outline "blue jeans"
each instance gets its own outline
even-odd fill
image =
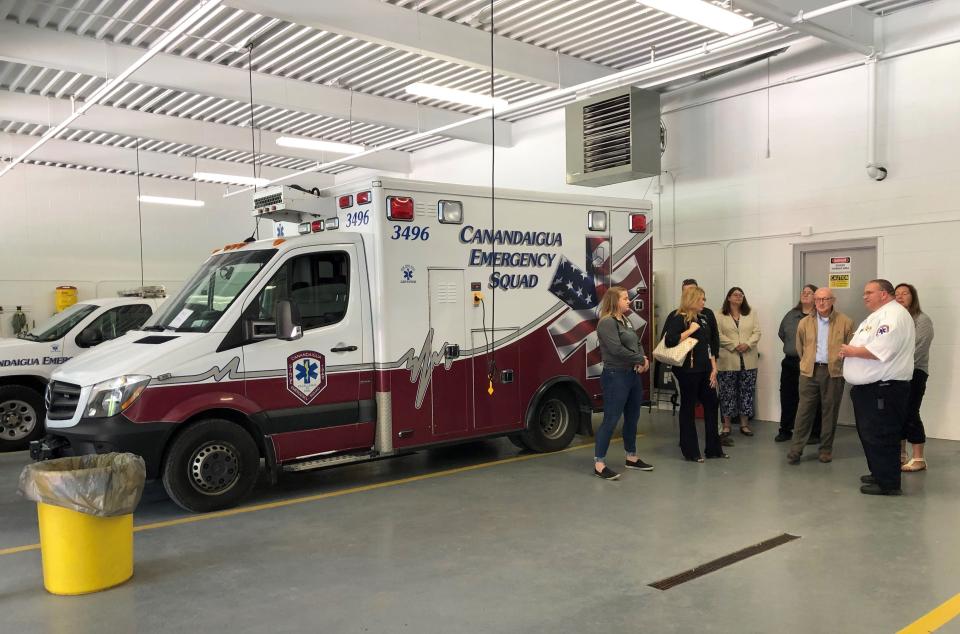
[[[637,424],[643,399],[643,389],[640,375],[630,369],[606,369],[602,371],[601,379],[604,407],[603,421],[596,434],[595,445],[595,461],[603,461],[605,457],[618,420],[623,414],[623,439],[625,451],[629,455],[636,455],[636,440]]]

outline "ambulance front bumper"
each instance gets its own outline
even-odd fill
[[[33,460],[38,461],[60,457],[117,452],[127,452],[139,455],[145,460],[147,479],[159,478],[164,448],[174,429],[174,423],[135,423],[121,415],[107,418],[82,419],[73,427],[51,430],[42,440],[32,441],[30,445],[30,455]]]

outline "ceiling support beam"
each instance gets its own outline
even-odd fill
[[[866,56],[873,56],[877,51],[874,45],[872,27],[873,19],[868,12],[861,12],[868,17],[861,17],[860,22],[867,20],[869,24],[869,29],[860,28],[849,36],[837,32],[815,22],[793,22],[800,7],[793,13],[762,0],[736,0],[736,6],[787,28],[812,36],[850,51],[856,52]],[[797,5],[796,0],[785,0],[781,4]],[[837,16],[824,16],[824,19],[833,18]],[[806,5],[812,4],[808,0]]]
[[[251,131],[246,128],[133,110],[121,109],[98,105],[93,107],[81,118],[75,122],[74,128],[193,145],[201,145],[234,151],[251,152]],[[69,100],[0,91],[0,119],[34,124],[47,125],[64,119],[72,107]],[[411,172],[411,155],[407,152],[385,150],[376,154],[348,161],[349,165],[405,174]],[[277,146],[275,140],[282,135],[262,130],[257,136],[257,153],[294,157],[320,162],[344,155],[318,152]]]
[[[230,6],[327,31],[333,32],[400,50],[483,70],[490,69],[490,34],[479,29],[376,0],[325,1],[307,0],[230,0]],[[499,74],[549,86],[569,86],[612,74],[612,69],[517,40],[494,35],[495,69]]]
[[[253,73],[254,104],[415,132],[440,127],[471,118],[467,115],[438,108],[350,91],[261,73]],[[142,49],[79,36],[0,21],[0,60],[102,77],[112,77],[142,55]],[[167,53],[158,55],[134,75],[131,81],[154,86],[245,103],[249,102],[249,78],[246,70],[196,60]],[[460,126],[446,137],[489,144],[490,127],[488,123]],[[512,143],[511,123],[496,121],[496,145],[509,147]]]

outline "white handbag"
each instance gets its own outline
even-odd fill
[[[689,337],[679,342],[676,346],[668,347],[665,342],[665,337],[663,337],[653,351],[653,355],[655,360],[666,365],[675,366],[679,366],[683,364],[684,360],[690,352],[697,344],[698,340],[693,337]]]

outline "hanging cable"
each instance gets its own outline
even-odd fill
[[[490,0],[490,95],[491,99],[490,112],[490,130],[491,162],[490,181],[491,203],[491,231],[496,232],[495,174],[495,108],[493,101],[495,94],[494,50],[495,38],[494,8],[495,0]],[[496,287],[491,287],[491,340],[488,346],[488,392],[491,396],[494,390],[493,386],[497,368],[495,355],[496,335],[496,312],[495,308],[496,300]],[[492,243],[492,278],[496,277],[496,255],[497,247],[495,239]]]
[[[251,147],[253,170],[253,177],[258,179],[255,123],[255,117],[253,97],[253,76],[252,53],[254,46],[252,39],[247,45],[248,51],[248,71],[249,91],[250,113]],[[248,239],[247,241],[259,240],[259,225],[260,217],[258,213],[255,218],[255,224],[254,231],[252,236],[253,240]],[[255,196],[257,187],[254,183],[253,191]]]
[[[144,269],[143,246],[142,213],[141,192],[141,172],[139,158],[140,145],[141,139],[137,138],[135,157],[136,155],[136,174],[137,190],[138,194],[137,198],[138,218],[139,239],[140,259],[141,289],[144,285]]]

